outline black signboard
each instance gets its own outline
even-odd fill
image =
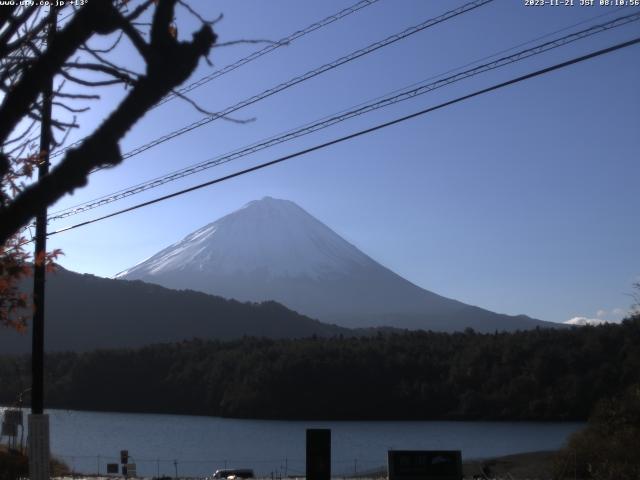
[[[13,437],[17,437],[18,433],[17,432],[17,425],[13,423],[7,423],[6,421],[2,423],[1,435],[4,436]]]
[[[23,414],[22,410],[14,409],[7,409],[4,413],[4,422],[8,424],[19,425],[23,425]]]
[[[462,468],[461,451],[456,450],[448,451],[408,451],[393,450],[388,452],[388,458],[389,480],[462,480]]]
[[[108,463],[107,466],[107,474],[118,474],[119,472],[119,464],[117,463]]]
[[[331,476],[331,429],[306,429],[306,480],[330,480]]]

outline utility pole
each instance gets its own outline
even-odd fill
[[[29,417],[29,433],[28,437],[29,455],[29,471],[31,480],[49,480],[49,462],[50,454],[49,431],[49,417],[43,413],[44,402],[43,395],[44,362],[45,276],[46,267],[45,263],[47,228],[47,209],[45,205],[36,216],[36,231],[34,265],[34,282],[33,293],[34,309],[32,329],[32,370],[31,413]],[[48,81],[42,92],[42,102],[39,163],[38,170],[39,181],[49,173],[49,152],[52,142],[51,122],[52,114],[53,76]],[[55,34],[57,26],[57,14],[56,7],[51,5],[48,12],[49,24],[47,35],[47,49]]]

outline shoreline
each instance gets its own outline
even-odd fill
[[[491,478],[526,479],[543,479],[552,478],[554,473],[554,469],[560,450],[543,450],[479,459],[471,459],[463,462],[463,472],[464,478],[473,478],[474,475],[482,475],[483,473]]]
[[[554,477],[554,467],[557,461],[559,451],[553,450],[535,451],[488,458],[463,460],[463,480],[471,480],[477,478],[496,480],[537,480],[550,479]],[[125,477],[114,475],[109,476],[102,474],[86,474],[76,472],[61,476],[52,477],[52,480],[107,480],[120,479]],[[377,472],[368,472],[362,475],[346,476],[332,476],[331,479],[352,480],[379,480],[388,478],[386,468],[382,468]],[[255,477],[260,480],[272,480],[276,478],[285,480],[304,479],[304,476],[275,477]],[[180,476],[177,480],[201,480],[206,477]],[[128,477],[133,479],[150,480],[156,477]]]
[[[68,408],[57,406],[44,408],[44,413],[59,412],[76,412],[106,414],[129,415],[168,416],[178,416],[197,417],[227,420],[268,422],[343,422],[347,423],[358,422],[403,422],[412,423],[416,422],[477,423],[532,424],[586,424],[589,419],[552,419],[520,418],[516,419],[502,418],[495,419],[484,417],[467,418],[463,417],[452,417],[430,418],[423,417],[405,418],[386,417],[364,418],[335,418],[331,417],[305,418],[292,417],[288,418],[274,417],[256,417],[212,415],[201,413],[184,413],[178,412],[144,411],[127,410],[79,408],[80,407]],[[0,403],[0,415],[4,409],[21,408],[27,416],[30,412],[30,405],[18,407]]]

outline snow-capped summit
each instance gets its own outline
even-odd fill
[[[138,278],[161,275],[176,271],[183,272],[194,271],[222,275],[252,274],[258,272],[265,277],[304,277],[316,279],[334,273],[346,273],[354,267],[367,265],[373,261],[326,226],[291,201],[265,197],[260,200],[251,201],[240,209],[190,234],[180,241],[168,247],[134,267],[118,274],[116,278]]]
[[[498,314],[443,297],[414,285],[376,262],[293,202],[267,197],[246,204],[241,208],[194,232],[133,267],[118,274],[117,278],[131,280],[137,279],[171,288],[196,290],[242,301],[256,301],[275,300],[294,310],[317,319],[349,327],[386,326],[440,330],[456,330],[470,327],[484,331],[521,329],[549,324],[521,316],[514,317]]]

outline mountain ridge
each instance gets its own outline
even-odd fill
[[[550,322],[545,322],[522,315],[514,316],[496,313],[436,294],[416,285],[375,261],[292,201],[265,197],[260,200],[255,200],[215,221],[204,226],[134,266],[118,274],[116,278],[126,280],[137,279],[175,289],[189,289],[244,301],[274,300],[301,314],[348,328],[362,328],[387,326],[399,328],[454,331],[470,327],[482,331],[507,330],[558,326]]]
[[[275,302],[243,303],[194,291],[180,291],[138,281],[127,282],[72,272],[59,267],[56,272],[47,276],[45,335],[45,351],[50,352],[74,351],[80,352],[109,348],[137,348],[151,344],[176,342],[197,338],[205,340],[233,340],[247,336],[277,338],[331,337],[351,334],[348,329],[323,323],[298,314]],[[0,352],[5,355],[31,352],[30,321],[27,331],[23,334],[10,329],[0,329]],[[29,286],[25,285],[23,291],[30,292]]]

